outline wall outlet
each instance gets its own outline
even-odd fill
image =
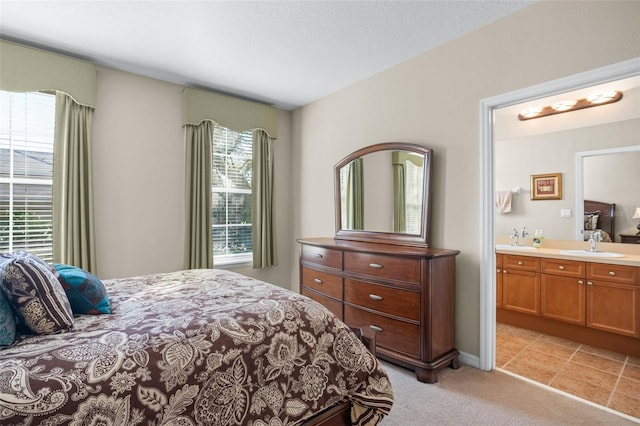
[[[571,209],[561,209],[560,212],[560,217],[563,218],[571,218]]]

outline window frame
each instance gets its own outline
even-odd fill
[[[7,247],[2,249],[11,252],[18,250],[25,250],[32,251],[47,261],[53,261],[53,159],[55,132],[55,116],[56,108],[55,95],[43,92],[14,92],[2,90],[2,94],[11,97],[6,117],[9,122],[0,129],[9,132],[0,135],[0,140],[7,142],[0,143],[1,148],[8,150],[8,162],[7,173],[0,177],[0,184],[7,185],[8,190],[6,203],[7,219]],[[46,177],[30,176],[24,171],[15,169],[16,151],[24,151],[25,158],[28,154],[38,152],[51,154],[50,174],[46,173]],[[42,204],[38,198],[30,199],[26,196],[21,200],[16,200],[15,185],[21,185],[27,188],[31,186],[42,186],[50,188],[50,194],[44,194],[47,198]],[[22,212],[26,215],[34,211],[36,218],[30,219],[38,222],[43,221],[47,223],[41,229],[37,226],[28,230],[20,230],[15,227],[15,217],[17,212]],[[46,97],[49,117],[37,116],[31,122],[29,114],[38,111],[29,107],[29,95]],[[14,96],[23,96],[23,119],[13,126],[15,102]],[[26,238],[20,241],[16,240],[15,232],[44,232],[34,235],[38,238]],[[31,202],[32,206],[49,206],[43,210],[48,217],[43,218],[41,209],[31,209],[27,207]],[[39,134],[37,133],[45,121],[47,125],[46,129]],[[51,232],[49,236],[45,235],[47,230]],[[28,170],[28,163],[23,169]]]
[[[216,130],[220,130],[224,131],[226,136],[228,133],[235,134],[240,138],[243,133],[246,139],[248,136],[251,146],[251,152],[248,156],[240,157],[247,161],[252,161],[253,147],[253,131],[236,131],[216,123],[213,131],[212,165],[211,169],[212,175],[211,189],[212,199],[212,222],[211,237],[214,243],[213,252],[214,263],[216,267],[232,266],[241,265],[252,264],[253,260],[253,243],[251,240],[251,251],[242,253],[220,254],[216,254],[214,234],[214,230],[222,228],[230,229],[236,226],[248,226],[252,232],[253,224],[250,219],[250,223],[234,223],[216,224],[213,215],[215,196],[217,194],[246,194],[252,197],[253,188],[251,188],[251,179],[248,180],[249,185],[249,189],[243,188],[235,188],[228,186],[223,187],[214,185],[214,177],[216,174],[216,161],[214,160],[216,156],[224,156],[228,159],[228,153],[225,148],[225,155],[216,154],[216,148],[220,142],[216,137]],[[228,208],[227,204],[226,216],[229,217]],[[223,142],[226,144],[230,138],[228,138]],[[250,204],[251,209],[253,209],[252,200]],[[226,168],[224,172],[228,172]]]

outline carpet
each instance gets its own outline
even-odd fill
[[[390,414],[381,422],[383,426],[461,425],[637,425],[640,420],[617,414],[519,378],[500,371],[487,372],[462,364],[458,370],[446,368],[439,373],[437,384],[428,384],[417,381],[412,370],[402,368],[383,361],[384,366],[390,378],[394,391],[394,404]]]

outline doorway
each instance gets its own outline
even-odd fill
[[[538,85],[483,100],[480,104],[480,136],[481,150],[480,185],[481,205],[480,256],[481,260],[480,273],[480,347],[478,367],[486,371],[494,370],[496,364],[496,320],[495,305],[496,301],[495,280],[495,216],[494,201],[495,175],[494,152],[494,112],[498,109],[521,103],[616,80],[640,75],[640,57],[630,60]]]

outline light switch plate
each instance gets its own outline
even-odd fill
[[[563,218],[571,218],[571,209],[561,209],[560,212],[560,217]]]

